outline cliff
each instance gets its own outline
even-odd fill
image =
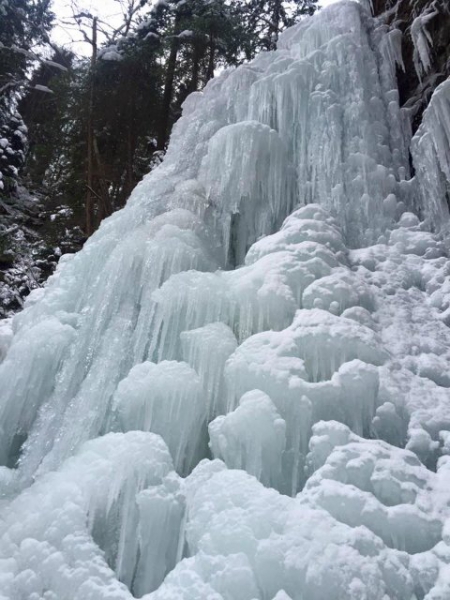
[[[420,123],[422,114],[428,103],[432,93],[437,86],[450,76],[450,5],[448,0],[399,0],[395,2],[391,0],[373,0],[373,7],[374,15],[386,21],[389,26],[402,30],[402,51],[405,70],[399,69],[398,77],[400,96],[402,105],[410,106],[414,112],[413,127],[415,131]]]

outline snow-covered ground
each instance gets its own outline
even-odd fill
[[[399,108],[394,69],[400,62],[399,33],[373,21],[363,6],[342,1],[284,33],[278,51],[261,55],[250,64],[227,72],[187,99],[164,162],[135,189],[125,209],[106,220],[80,253],[62,258],[55,275],[29,298],[25,310],[0,328],[0,445],[2,505],[0,528],[0,598],[11,600],[121,600],[139,597],[155,600],[444,600],[450,599],[450,267],[447,238],[450,149],[450,82],[439,87],[412,144],[407,112]],[[416,178],[410,178],[409,148],[413,154]]]

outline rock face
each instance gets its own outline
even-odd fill
[[[437,86],[450,76],[450,3],[446,0],[373,0],[373,7],[374,15],[383,19],[391,26],[399,29],[403,32],[402,43],[402,51],[405,70],[399,69],[398,77],[401,105],[410,106],[414,110],[413,129],[416,130],[420,123],[423,111],[428,104],[432,93]],[[421,64],[420,55],[421,49],[425,54],[428,50],[429,64],[425,65]]]

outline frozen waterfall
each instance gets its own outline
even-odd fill
[[[251,63],[226,72],[187,99],[164,162],[136,187],[126,207],[105,221],[79,254],[64,257],[45,288],[32,294],[22,312],[0,326],[0,600],[13,600],[274,600],[450,600],[450,316],[449,204],[450,192],[450,81],[437,89],[416,136],[412,140],[408,113],[400,108],[394,72],[401,63],[400,32],[373,20],[365,6],[348,1],[330,7],[283,33],[277,52],[264,53]],[[415,176],[409,170],[412,151]]]

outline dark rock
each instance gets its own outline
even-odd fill
[[[14,262],[14,257],[12,254],[4,253],[0,255],[0,269],[4,270],[9,268],[13,266]]]
[[[450,76],[450,0],[390,0],[373,0],[374,15],[382,19],[389,24],[399,29],[403,32],[402,48],[405,71],[398,70],[398,79],[401,104],[414,109],[413,130],[415,131],[420,124],[423,111],[426,107],[435,88],[442,82]],[[414,61],[414,46],[410,30],[415,18],[423,14],[428,10],[439,13],[428,22],[426,27],[432,41],[431,48],[431,57],[432,67],[430,71],[423,74],[421,82],[416,72]]]

